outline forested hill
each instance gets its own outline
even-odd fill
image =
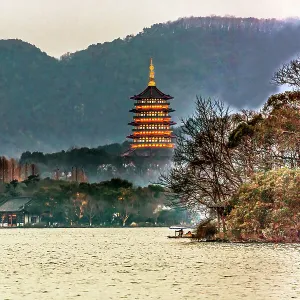
[[[157,24],[144,30],[138,35],[90,46],[86,50],[62,56],[60,60],[53,59],[30,44],[17,40],[0,40],[0,154],[13,155],[24,150],[37,151],[53,151],[74,146],[96,146],[100,144],[123,141],[130,130],[127,124],[132,115],[127,111],[133,106],[129,97],[142,91],[147,83],[149,57],[153,56],[156,69],[156,83],[161,90],[175,97],[172,107],[177,111],[172,115],[178,118],[192,112],[196,94],[217,96],[236,107],[257,107],[277,88],[269,84],[272,74],[280,65],[300,52],[300,21],[285,21],[212,17],[188,18],[164,24]]]

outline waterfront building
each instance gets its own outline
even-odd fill
[[[130,147],[132,152],[138,149],[170,149],[174,148],[173,137],[171,126],[177,124],[171,120],[169,113],[175,111],[170,106],[170,102],[173,98],[172,96],[165,94],[158,89],[156,85],[154,67],[152,59],[150,60],[149,75],[149,80],[147,88],[144,91],[137,95],[132,96],[130,99],[134,100],[134,108],[130,112],[134,113],[133,120],[129,125],[133,126],[132,134],[126,137],[132,140]]]
[[[27,197],[16,197],[8,200],[1,204],[0,205],[0,227],[22,227],[27,224],[34,224],[39,223],[41,218],[40,215],[28,212],[27,208],[33,198]]]

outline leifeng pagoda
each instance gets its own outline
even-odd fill
[[[172,140],[174,137],[172,134],[171,126],[177,124],[171,120],[169,113],[175,111],[170,108],[170,101],[173,97],[162,92],[156,87],[154,68],[153,62],[151,58],[150,63],[149,82],[147,88],[141,93],[130,98],[135,101],[134,105],[134,109],[130,110],[133,114],[134,112],[133,121],[127,125],[133,126],[132,134],[126,137],[132,139],[131,146],[131,151],[134,151],[138,149],[170,149],[174,148],[174,144]]]

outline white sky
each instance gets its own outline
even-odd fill
[[[178,19],[179,17],[217,15],[232,15],[244,17],[275,18],[300,17],[300,0],[0,0],[0,39],[18,38],[35,45],[50,55],[58,57],[67,52],[73,52],[87,47],[91,44],[112,40],[119,37],[124,37],[129,34],[136,34],[145,27],[149,27],[153,24]]]

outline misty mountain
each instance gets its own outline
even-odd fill
[[[172,114],[176,121],[192,112],[196,95],[219,97],[235,108],[250,108],[259,107],[271,93],[277,92],[277,88],[269,84],[273,73],[282,64],[300,52],[300,22],[296,20],[259,20],[254,18],[212,17],[202,18],[187,18],[163,24],[156,24],[135,36],[130,35],[123,39],[89,46],[86,50],[65,54],[58,60],[49,56],[34,46],[19,40],[0,40],[0,153],[12,156],[26,150],[33,151],[55,151],[76,146],[94,147],[100,144],[124,141],[131,129],[127,124],[133,116],[128,112],[133,104],[129,97],[142,91],[147,86],[149,57],[153,57],[156,70],[156,82],[159,89],[175,97],[171,106],[177,111]]]

